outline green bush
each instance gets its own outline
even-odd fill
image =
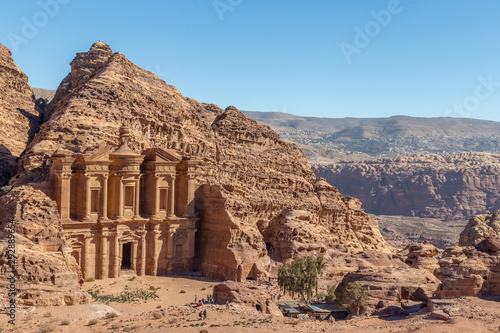
[[[0,187],[0,196],[2,196],[8,193],[12,190],[13,187],[9,185],[5,185],[5,186]]]
[[[107,312],[105,316],[105,319],[110,319],[115,318],[119,315],[117,313],[113,312]]]
[[[335,291],[336,289],[336,285],[332,285],[327,288],[327,293],[325,297],[326,302],[330,303],[334,303],[336,299]]]
[[[98,320],[96,319],[92,319],[88,322],[88,326],[92,326],[97,324],[98,322]]]

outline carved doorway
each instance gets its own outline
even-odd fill
[[[121,269],[130,269],[131,267],[132,247],[132,243],[130,242],[126,243],[125,242],[122,246],[122,256]]]

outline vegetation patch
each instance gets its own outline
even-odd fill
[[[147,291],[142,289],[138,289],[130,290],[127,288],[118,295],[109,295],[101,294],[101,289],[97,285],[86,291],[96,300],[103,302],[131,303],[142,301],[146,301],[152,299],[158,299],[159,297],[156,293],[156,291]]]

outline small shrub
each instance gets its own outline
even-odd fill
[[[205,291],[207,289],[204,287],[200,290]]]
[[[56,324],[53,322],[48,322],[50,323],[46,323],[40,327],[40,333],[46,333],[54,331],[56,328]]]
[[[169,324],[173,324],[177,323],[177,320],[179,319],[175,318],[170,318],[168,321]]]
[[[161,307],[163,306],[159,305],[155,308],[161,309]]]
[[[327,290],[327,294],[325,297],[326,302],[330,303],[334,303],[336,299],[335,291],[336,287],[336,285],[330,285],[332,286],[328,286]]]
[[[153,313],[153,318],[156,320],[160,319],[164,316],[160,313],[158,312],[154,312],[156,313]]]
[[[96,319],[92,319],[88,322],[88,326],[92,326],[97,324],[98,322],[98,320]]]
[[[8,185],[7,185],[0,187],[0,196],[2,196],[8,193],[12,190],[12,186]]]
[[[52,313],[48,312],[43,315],[45,316],[43,317],[48,318],[52,317]]]
[[[64,320],[59,324],[62,326],[68,326],[70,325],[70,321],[68,320]]]
[[[128,279],[130,280],[127,281],[134,281],[136,278],[136,276],[134,276]]]
[[[208,333],[208,330],[204,329],[202,329],[202,331],[201,329],[199,333]]]
[[[321,292],[317,294],[316,297],[318,299],[322,299],[326,297],[326,296],[324,292]]]
[[[186,293],[186,291],[185,290],[181,290],[180,293]]]
[[[93,282],[96,280],[92,277],[90,277],[86,279],[85,282]]]
[[[113,312],[108,312],[107,314],[106,312],[105,319],[110,319],[115,318],[119,315],[117,313]]]

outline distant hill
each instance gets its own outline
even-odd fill
[[[387,118],[330,118],[304,117],[278,112],[266,112],[242,111],[248,116],[276,130],[283,139],[295,142],[303,149],[312,164],[328,164],[340,161],[356,161],[382,157],[394,157],[400,155],[419,153],[443,154],[467,151],[474,152],[500,153],[500,122],[463,118],[438,117],[434,118],[423,118],[404,116],[394,116]]]
[[[32,88],[34,94],[36,99],[41,98],[45,99],[49,102],[52,100],[55,94],[56,90],[45,89],[41,88]]]

